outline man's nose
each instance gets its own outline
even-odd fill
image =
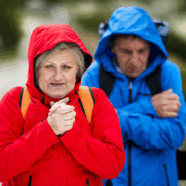
[[[139,59],[138,53],[135,51],[132,53],[131,60],[131,61],[133,64],[137,64]]]

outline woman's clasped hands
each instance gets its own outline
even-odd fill
[[[75,121],[76,112],[74,111],[75,107],[67,104],[69,100],[69,98],[67,97],[55,103],[53,102],[50,103],[51,107],[48,114],[47,120],[54,133],[57,135],[62,135],[69,130],[72,129],[74,121]]]

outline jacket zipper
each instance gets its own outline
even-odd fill
[[[128,186],[131,186],[131,179],[132,175],[131,170],[131,155],[132,143],[133,142],[129,141],[128,150]],[[132,103],[132,82],[129,78],[129,103]]]
[[[86,186],[89,186],[89,179],[87,179],[86,182]]]
[[[30,175],[29,179],[28,186],[31,186],[32,176]]]
[[[169,182],[167,170],[166,164],[163,165],[163,166],[166,178],[167,184],[167,186],[171,185],[169,183]]]

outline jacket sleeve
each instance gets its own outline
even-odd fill
[[[177,67],[171,65],[169,69],[162,66],[163,69],[161,73],[162,77],[161,76],[162,82],[162,89],[165,90],[172,88],[174,93],[176,93],[180,98],[181,105],[180,109],[178,113],[178,117],[174,118],[159,118],[151,102],[151,99],[142,99],[132,105],[129,105],[118,110],[117,112],[119,116],[124,142],[130,140],[137,144],[145,149],[149,149],[153,148],[160,149],[177,149],[181,146],[183,142],[185,137],[186,115],[186,111],[184,98],[182,92],[182,87],[180,71]],[[135,113],[140,107],[141,112]],[[132,113],[132,106],[134,106],[134,110]]]
[[[94,87],[100,88],[99,79],[99,65],[95,60],[89,67],[84,74],[81,81],[81,85],[85,86]]]
[[[151,101],[151,97],[150,96],[142,98],[141,98],[127,105],[120,109],[120,108],[116,110],[122,110],[129,113],[136,113],[144,115],[148,115],[150,116],[159,118],[159,116],[158,116],[154,107]]]
[[[92,137],[83,130],[75,122],[73,128],[69,131],[63,136],[60,138],[68,150],[78,162],[92,172],[98,175],[103,178],[108,179],[115,178],[119,174],[122,169],[124,165],[125,157],[122,138],[121,131],[117,114],[112,105],[103,91],[99,89],[92,89],[95,97],[95,104],[93,109],[92,118],[90,125],[92,129]]]
[[[22,135],[23,127],[24,123],[19,105],[18,103],[21,89],[21,87],[17,87],[12,89],[1,99],[0,104],[0,182],[5,181],[27,170],[33,164],[53,145],[58,142],[59,142],[59,138],[55,135],[48,124],[46,120],[42,122],[37,124],[32,130]],[[46,135],[48,136],[46,139]]]

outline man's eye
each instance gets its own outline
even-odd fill
[[[143,49],[138,51],[140,52],[138,53],[144,53],[146,51]]]
[[[132,52],[132,51],[125,49],[124,48],[123,53],[127,54],[131,54]]]
[[[142,53],[150,51],[149,50],[149,48],[144,48],[146,49],[141,49],[137,52]]]

